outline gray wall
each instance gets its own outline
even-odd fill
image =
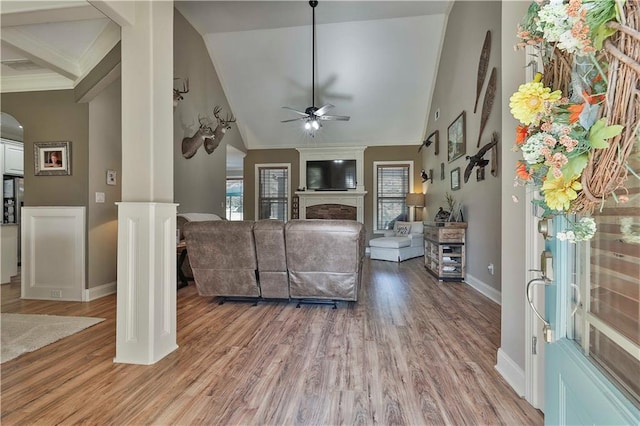
[[[455,199],[462,202],[465,219],[468,223],[467,236],[467,274],[499,292],[501,288],[501,254],[500,247],[501,225],[501,213],[500,204],[502,165],[500,161],[498,178],[490,175],[490,166],[485,167],[485,181],[476,182],[475,170],[467,183],[463,183],[462,176],[468,162],[463,156],[449,163],[447,159],[447,128],[462,111],[466,111],[466,155],[473,155],[478,151],[477,144],[483,100],[491,69],[496,66],[498,83],[493,107],[482,137],[480,147],[489,142],[493,131],[501,132],[501,89],[499,84],[501,76],[501,39],[500,2],[475,2],[459,1],[454,3],[448,22],[438,70],[436,84],[431,105],[426,136],[439,130],[439,156],[434,155],[434,144],[422,152],[425,170],[433,169],[434,179],[427,189],[426,218],[431,221],[440,206],[446,208],[445,192],[451,193]],[[476,84],[479,59],[487,29],[491,31],[492,45],[489,67],[477,111],[473,112],[476,94]],[[458,166],[461,173],[461,190],[451,191],[450,172]],[[445,163],[445,179],[440,179],[440,163]],[[491,275],[486,268],[490,262],[494,264],[495,275]],[[502,138],[500,145],[511,146],[511,139]],[[435,120],[434,113],[440,111],[439,120]],[[490,153],[484,157],[490,159]]]
[[[121,133],[121,86],[119,78],[104,90],[89,103],[89,161],[87,222],[88,228],[88,257],[87,261],[88,273],[87,285],[89,288],[115,282],[117,277],[117,220],[118,212],[115,203],[121,200]],[[115,170],[117,174],[116,185],[106,185],[106,170]],[[95,202],[95,192],[105,192],[105,203],[99,203]]]
[[[88,125],[89,109],[87,104],[76,104],[73,90],[50,91],[10,93],[2,93],[2,110],[16,118],[24,126],[24,154],[25,162],[24,177],[25,187],[24,206],[86,206],[88,193]],[[35,176],[34,157],[34,142],[43,142],[46,141],[71,141],[71,176]]]
[[[422,159],[418,152],[418,145],[401,145],[399,146],[376,146],[368,147],[364,152],[364,169],[365,189],[368,193],[364,200],[364,209],[365,225],[367,232],[367,241],[374,237],[372,230],[373,224],[373,161],[414,161],[414,183],[413,192],[424,192],[420,173],[422,166]],[[291,185],[292,195],[299,186],[299,160],[299,152],[295,149],[272,149],[270,150],[249,150],[244,160],[244,220],[253,220],[255,216],[255,165],[273,163],[291,163]],[[415,219],[420,220],[422,216],[418,208]]]
[[[202,37],[176,9],[174,15],[174,77],[189,78],[190,90],[179,104],[174,113],[174,199],[178,205],[178,212],[199,212],[214,213],[225,217],[226,171],[226,147],[228,143],[246,153],[246,149],[235,123],[227,132],[220,146],[209,156],[202,146],[193,158],[187,160],[182,156],[181,145],[182,138],[192,136],[199,127],[198,116],[207,116],[214,120],[212,111],[217,104],[223,107],[222,116],[232,113]],[[176,82],[176,87],[180,87],[181,82]]]

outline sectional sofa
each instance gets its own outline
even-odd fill
[[[365,247],[365,235],[364,226],[356,221],[342,220],[293,220],[286,223],[274,220],[248,221],[215,221],[189,222],[182,226],[195,283],[200,295],[227,298],[277,299],[292,299],[304,302],[314,302],[357,301],[360,284]]]

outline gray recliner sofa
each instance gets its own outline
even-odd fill
[[[184,233],[195,281],[199,294],[205,296],[236,297],[250,297],[258,299],[289,299],[317,301],[357,301],[365,249],[365,234],[363,224],[354,221],[340,220],[292,220],[286,224],[273,220],[235,222],[231,221],[188,222],[184,226]]]
[[[186,223],[183,228],[195,284],[200,295],[207,296],[250,297],[259,297],[261,294],[256,275],[257,263],[252,221],[202,221]]]
[[[291,298],[300,299],[322,299],[356,301],[358,296],[365,242],[364,227],[359,222],[344,220],[332,220],[312,219],[310,220],[294,220],[287,223],[285,232],[287,252],[287,264],[289,272]]]

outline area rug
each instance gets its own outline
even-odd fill
[[[105,320],[101,318],[79,317],[1,313],[0,318],[0,363],[4,363],[25,353],[33,351],[92,326]]]

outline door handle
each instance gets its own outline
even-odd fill
[[[527,301],[531,308],[535,314],[546,326],[550,326],[550,323],[542,316],[533,303],[531,291],[536,285],[548,285],[552,282],[549,280],[545,276],[533,279],[528,282],[526,288],[526,293]]]
[[[554,280],[553,279],[553,257],[550,251],[545,250],[541,252],[540,261],[541,274],[544,278],[550,281]]]

